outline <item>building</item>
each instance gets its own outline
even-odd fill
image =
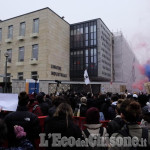
[[[83,80],[83,78],[84,70],[87,69],[89,76],[91,81],[111,81],[112,79],[112,49],[113,45],[112,40],[113,35],[101,19],[94,19],[96,20],[92,20],[78,23],[74,24],[71,24],[70,39],[70,74],[71,80]]]
[[[12,81],[14,79],[21,83],[20,81],[26,79],[38,79],[42,81],[51,80],[70,80],[69,69],[69,58],[70,54],[69,53],[70,47],[69,42],[70,36],[70,25],[64,19],[59,16],[54,12],[48,8],[43,9],[39,10],[19,16],[5,20],[0,22],[0,72],[1,76],[0,81],[1,92],[4,85],[2,76],[5,75],[5,63],[6,59],[4,53],[7,51],[9,55],[8,57],[7,70],[7,76],[12,76],[11,79]],[[46,89],[48,88],[47,84],[43,84],[43,86],[41,90],[45,90],[45,92],[49,92]],[[13,87],[13,93],[18,92]]]
[[[127,88],[129,92],[132,92],[132,84],[136,81],[137,73],[137,69],[135,65],[135,64],[139,64],[139,63],[132,50],[131,47],[121,32],[115,32],[117,33],[113,33],[114,44],[113,55],[113,59],[114,77],[114,82],[121,82],[126,84],[126,88]]]
[[[134,68],[133,64],[136,59],[133,54],[128,44],[122,35],[113,34],[104,23],[101,19],[95,19],[77,23],[71,25],[63,19],[65,18],[59,16],[49,8],[46,8],[5,20],[0,20],[0,92],[4,92],[4,85],[7,83],[7,92],[11,92],[11,88],[13,93],[19,93],[20,91],[27,90],[27,81],[31,81],[33,86],[31,88],[35,90],[38,83],[39,91],[43,91],[46,93],[55,93],[59,85],[58,91],[66,90],[71,88],[72,89],[80,91],[87,88],[87,92],[89,87],[85,86],[83,74],[85,69],[87,69],[91,83],[90,86],[92,92],[97,93],[101,91],[104,92],[123,92],[130,78],[134,76]],[[5,52],[9,54],[8,58],[4,56]],[[7,82],[4,77],[7,71]],[[8,62],[5,60],[8,59]]]

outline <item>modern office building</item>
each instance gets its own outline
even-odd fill
[[[83,78],[84,70],[87,69],[89,76],[91,81],[111,81],[112,79],[112,50],[113,46],[112,39],[113,35],[101,19],[94,19],[96,20],[92,20],[78,23],[74,24],[71,24],[70,30],[70,74],[71,80],[76,80],[74,81],[83,80]]]
[[[6,51],[9,55],[8,57],[7,68],[7,76],[11,76],[11,80],[15,79],[20,81],[26,79],[34,79],[36,78],[40,80],[70,80],[69,69],[70,54],[69,53],[70,47],[69,42],[70,44],[70,25],[64,19],[59,16],[54,12],[48,8],[43,9],[39,10],[19,16],[5,20],[0,22],[0,72],[1,76],[0,79],[0,83],[1,91],[4,86],[4,77],[6,69],[5,68],[6,57],[4,55]],[[45,83],[45,89],[49,88]]]

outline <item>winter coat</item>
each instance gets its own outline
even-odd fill
[[[49,122],[48,120],[47,123],[45,125],[45,132],[47,136],[50,133],[59,133],[61,134],[61,138],[62,137],[66,136],[68,138],[72,136],[73,137],[76,139],[78,138],[82,138],[82,133],[79,127],[73,123],[72,119],[69,119],[68,122],[68,126],[67,124],[66,117],[65,116],[61,116],[57,117],[49,118]],[[49,143],[49,147],[51,147],[52,142],[50,138]],[[62,149],[62,147],[59,148]],[[64,149],[66,149],[65,147]]]
[[[19,125],[23,127],[25,132],[27,133],[27,137],[33,144],[34,139],[35,139],[39,137],[40,129],[39,121],[36,115],[28,111],[27,107],[25,106],[18,106],[16,112],[13,112],[9,114],[5,117],[5,121],[7,125],[8,131],[8,141],[9,145],[14,146],[15,146],[16,140],[14,132],[14,127],[15,125]]]
[[[121,129],[125,124],[125,123],[122,119],[120,115],[117,115],[116,118],[115,117],[112,121],[108,122],[107,130],[110,137],[113,133],[114,133],[119,130],[121,130]]]
[[[140,125],[136,124],[128,124],[127,127],[129,130],[129,132],[130,136],[134,137],[135,136],[139,139],[143,138],[142,137],[142,127],[141,129]],[[122,147],[124,146],[119,147],[115,146],[116,147],[111,146],[111,143],[110,146],[110,150],[130,150],[130,147]],[[121,132],[117,132],[111,135],[113,136],[110,137],[116,137],[114,138],[121,137],[125,137],[121,134],[119,133]],[[150,130],[148,130],[148,143],[150,146]],[[124,129],[123,127],[121,131]],[[142,149],[144,150],[144,146]]]
[[[20,139],[17,141],[18,143],[17,147],[9,147],[11,148],[0,147],[0,150],[34,150],[33,146],[29,140],[25,138],[21,138],[23,139]]]
[[[43,114],[40,107],[38,102],[37,101],[33,102],[33,103],[28,105],[28,111],[35,114],[37,116],[43,116]]]

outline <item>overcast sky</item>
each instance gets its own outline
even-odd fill
[[[143,62],[147,59],[149,59],[148,52],[150,55],[150,0],[1,0],[0,5],[0,19],[3,20],[11,18],[20,15],[37,10],[43,8],[48,7],[58,14],[60,16],[64,16],[66,21],[71,24],[92,19],[101,18],[108,28],[113,32],[122,31],[125,37],[130,43],[141,62]]]

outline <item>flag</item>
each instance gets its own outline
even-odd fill
[[[90,83],[89,77],[86,69],[84,72],[84,80],[86,85]]]

